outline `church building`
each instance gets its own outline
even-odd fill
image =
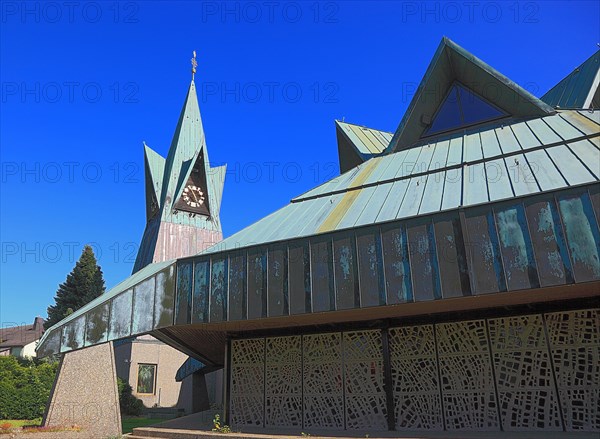
[[[349,430],[371,434],[393,430],[600,431],[600,50],[544,95],[538,98],[447,38],[443,38],[412,100],[394,134],[339,121],[335,122],[341,175],[292,199],[288,205],[222,241],[219,214],[225,168],[210,168],[194,82],[191,83],[167,159],[146,148],[147,226],[133,276],[46,331],[37,349],[38,355],[64,354],[61,373],[71,357],[125,338],[149,334],[191,357],[178,372],[179,378],[222,370],[225,422],[235,430],[259,432],[269,428],[292,434]],[[170,260],[182,249],[192,256]]]

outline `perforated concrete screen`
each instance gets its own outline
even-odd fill
[[[231,344],[230,391],[229,415],[233,426],[301,428],[307,430],[362,430],[366,431],[399,430],[499,430],[508,431],[531,430],[573,430],[600,431],[600,309],[586,309],[571,311],[396,327],[385,329],[232,340]]]

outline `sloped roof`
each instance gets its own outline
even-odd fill
[[[386,152],[398,151],[409,147],[419,140],[445,96],[452,83],[458,81],[480,96],[492,103],[504,112],[514,118],[528,118],[544,116],[554,113],[554,109],[449,39],[444,36],[405,114],[398,127]]]
[[[553,87],[545,94],[540,98],[545,102],[553,107],[566,109],[567,108],[577,109],[590,108],[594,99],[594,95],[597,94],[600,84],[600,49],[589,58]],[[600,105],[599,101],[596,105]]]
[[[340,121],[335,121],[336,129],[340,167],[340,171],[343,173],[361,163],[384,152],[389,144],[393,133],[373,129]]]
[[[44,319],[40,317],[36,317],[33,324],[10,327],[0,328],[0,349],[15,347],[23,347],[41,338],[44,331]]]
[[[597,165],[600,161],[600,112],[562,111],[551,116],[518,122],[493,124],[463,133],[456,133],[392,154],[374,158],[296,198],[288,205],[210,248],[205,253],[258,245],[366,225],[401,219],[537,193],[556,190],[600,180],[600,172]]]

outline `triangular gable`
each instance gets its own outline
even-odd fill
[[[336,132],[340,170],[341,174],[353,168],[375,156],[379,155],[384,152],[392,137],[392,133],[377,130],[361,126],[339,121],[335,121],[336,127]]]
[[[508,116],[507,114],[471,90],[456,81],[450,88],[445,98],[434,115],[431,123],[421,136],[428,136],[437,134],[500,118]]]
[[[146,206],[147,220],[149,220],[157,214],[160,208],[159,202],[164,174],[165,159],[149,147],[144,142],[145,185],[146,199]]]
[[[600,87],[600,49],[541,97],[542,100],[553,107],[564,109],[579,109],[600,108],[600,97],[598,96]]]
[[[472,90],[477,95],[483,98],[511,117],[520,118],[538,117],[556,113],[554,109],[444,36],[407,110],[385,153],[407,149],[421,138],[430,125],[436,112],[445,98],[451,86],[457,81]]]
[[[208,194],[212,191],[212,186],[208,180],[207,175],[207,167],[201,150],[196,157],[193,166],[191,166],[191,161],[185,162],[182,166],[182,170],[180,176],[180,181],[186,184],[181,183],[177,190],[174,204],[174,208],[178,210],[210,216],[210,202]]]

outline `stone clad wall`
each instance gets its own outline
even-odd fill
[[[373,330],[232,340],[230,423],[235,427],[283,427],[319,430],[325,429],[374,431],[387,429],[388,422],[398,430],[489,430],[600,431],[600,308],[574,311],[483,319]],[[388,398],[393,400],[394,413],[388,413]],[[387,355],[382,342],[385,336],[389,341]],[[386,379],[392,388],[386,389]],[[391,372],[386,376],[386,365]]]
[[[43,426],[62,426],[75,424],[84,428],[90,439],[118,436],[121,434],[121,420],[112,342],[103,344],[64,354],[51,395],[50,402],[47,407],[43,422]]]

